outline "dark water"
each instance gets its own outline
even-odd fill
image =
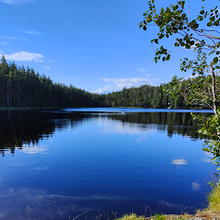
[[[71,110],[53,112],[13,111],[0,112],[0,152],[2,156],[0,160],[0,205],[0,219],[34,219],[38,220],[51,219],[51,213],[54,220],[63,219],[72,219],[82,213],[77,219],[107,219],[133,212],[149,216],[155,213],[180,213],[186,211],[193,214],[196,208],[204,208],[206,204],[206,196],[209,191],[208,182],[212,179],[215,168],[211,162],[211,156],[201,150],[203,141],[196,132],[197,126],[189,112],[179,111],[144,110],[124,109],[75,109]]]

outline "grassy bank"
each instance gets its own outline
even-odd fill
[[[219,183],[214,186],[212,191],[208,196],[208,206],[206,209],[202,210],[197,210],[196,214],[194,215],[187,214],[187,213],[179,215],[159,215],[155,214],[154,216],[148,217],[142,216],[138,216],[135,214],[126,215],[116,220],[151,220],[149,219],[156,220],[174,220],[172,219],[179,220],[186,220],[191,218],[196,219],[194,218],[201,219],[216,219],[220,220],[220,180]]]
[[[207,208],[201,211],[196,212],[199,214],[199,213],[208,214],[218,214],[219,219],[220,217],[220,180],[219,183],[214,186],[216,187],[214,187],[212,192],[208,195],[208,202],[209,200],[208,206]]]

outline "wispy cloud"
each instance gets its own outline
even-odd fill
[[[1,45],[5,45],[9,43],[8,42],[4,42],[6,41],[0,43]]]
[[[139,71],[146,72],[146,70],[142,68],[140,68]]]
[[[27,34],[41,35],[41,32],[30,30],[32,31],[25,31],[21,30],[19,31]]]
[[[206,162],[210,163],[213,162],[211,158],[202,158],[202,162]]]
[[[21,61],[27,61],[31,62],[29,61],[43,62],[44,58],[44,56],[40,54],[36,53],[31,53],[23,51],[19,52],[13,53],[10,55],[4,55],[6,59],[6,60]],[[4,54],[0,54],[1,55],[2,55]]]
[[[26,40],[23,38],[19,38],[15,37],[5,36],[0,35],[0,38],[14,40]],[[0,0],[0,1],[1,1],[2,0]]]
[[[129,88],[133,86],[137,87],[138,86],[145,84],[151,84],[151,85],[155,84],[159,84],[159,79],[141,78],[129,78],[131,79],[126,78],[118,79],[113,79],[101,78],[99,79],[105,81],[103,82],[108,82],[114,84],[112,85],[107,85],[103,88],[101,88],[95,91],[95,93],[105,93],[109,92],[118,91],[124,88],[124,87]]]
[[[213,154],[209,152],[204,152],[205,156],[211,158],[213,157]]]
[[[0,0],[0,2],[10,4],[22,4],[32,2],[36,0]]]
[[[51,68],[49,66],[45,66],[43,68],[50,70],[49,69]]]
[[[141,68],[138,70],[145,73],[146,71],[146,69]],[[149,77],[150,76],[152,75],[150,74],[144,74]]]

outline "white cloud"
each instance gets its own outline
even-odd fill
[[[35,1],[36,0],[0,0],[0,2],[6,3],[9,4],[20,4],[27,3]]]
[[[105,81],[103,82],[107,82],[112,83],[117,85],[107,85],[103,88],[101,88],[95,91],[95,93],[104,93],[116,91],[122,90],[124,87],[128,88],[133,87],[131,86],[137,87],[144,84],[149,84],[154,85],[152,84],[157,84],[159,83],[159,79],[141,78],[129,78],[131,79],[126,78],[118,79],[113,79],[101,78],[99,79]]]
[[[146,72],[146,70],[142,68],[138,69],[143,72]]]
[[[30,30],[32,31],[25,31],[19,30],[22,32],[28,34],[32,34],[41,35],[41,32]]]
[[[172,164],[179,165],[186,165],[187,164],[185,159],[181,158],[182,159],[174,159],[172,160]]]
[[[115,86],[108,85],[104,87],[96,90],[96,91],[93,92],[95,93],[106,93],[116,91],[118,90],[115,88]]]
[[[146,71],[146,69],[140,68],[139,71],[141,71],[145,73]],[[151,76],[151,74],[144,74],[147,76]]]
[[[4,42],[6,41],[0,43],[2,45],[8,44],[8,42]]]
[[[49,70],[51,68],[49,66],[45,66],[42,68],[45,68]]]
[[[50,59],[49,62],[53,63],[52,59],[51,61]]]
[[[15,37],[5,36],[0,35],[0,38],[6,39],[17,40],[24,40],[24,38],[19,38]],[[1,1],[2,0],[0,0],[0,1]]]
[[[23,61],[27,61],[31,62],[29,61],[43,62],[44,56],[40,54],[34,53],[30,53],[23,51],[19,52],[13,53],[10,55],[5,55],[6,60]],[[0,54],[0,55],[4,55],[2,54]]]
[[[204,158],[203,157],[202,162],[209,162],[207,163],[213,162],[212,159],[208,158]]]
[[[213,155],[213,154],[209,152],[206,152],[204,153],[206,157],[201,159],[202,162],[208,162],[209,163],[214,161],[212,161]]]
[[[209,152],[204,152],[205,156],[209,157],[210,158],[214,157],[213,156],[213,154]]]

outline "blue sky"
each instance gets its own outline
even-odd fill
[[[0,0],[0,20],[1,24],[0,41],[0,54],[4,54],[8,62],[14,62],[18,65],[28,66],[39,72],[39,74],[48,76],[55,82],[60,82],[80,88],[90,92],[105,93],[120,90],[124,87],[139,86],[143,84],[159,85],[164,82],[169,82],[174,75],[183,76],[187,78],[192,74],[190,72],[184,73],[180,72],[179,62],[183,55],[188,55],[189,52],[176,52],[172,54],[170,62],[160,62],[155,64],[153,60],[154,55],[157,45],[150,44],[150,40],[156,36],[156,27],[150,27],[146,32],[139,28],[139,22],[142,21],[143,13],[147,10],[148,0],[39,0]],[[193,0],[191,8],[195,7],[195,4],[206,4],[199,0]],[[155,0],[156,3],[163,4],[167,4],[167,1],[159,0]],[[166,43],[167,47],[172,43],[169,39]]]

